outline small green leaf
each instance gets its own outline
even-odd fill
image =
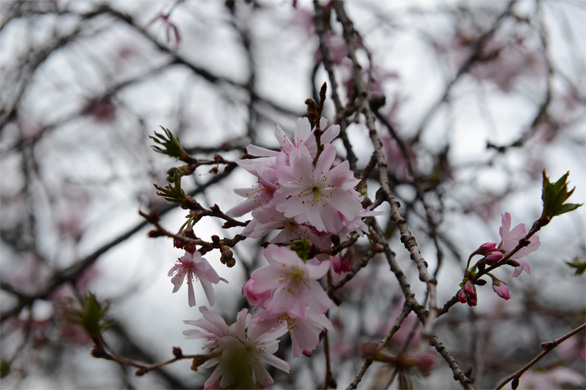
[[[575,274],[577,276],[583,275],[586,270],[586,260],[580,259],[577,256],[572,263],[567,261],[565,263],[569,265],[571,267],[576,269]]]
[[[557,209],[556,210],[556,215],[560,215],[577,209],[579,207],[583,205],[581,204],[568,203],[562,205]]]
[[[183,159],[185,152],[184,152],[180,141],[178,137],[174,137],[171,131],[161,126],[161,128],[164,132],[164,134],[154,132],[155,136],[149,136],[156,144],[161,145],[160,147],[156,145],[151,146],[153,150],[159,153],[164,154],[177,159]]]
[[[550,220],[555,216],[563,214],[575,210],[583,204],[565,203],[574,192],[575,188],[568,190],[568,184],[567,180],[569,176],[569,171],[565,174],[553,184],[551,183],[544,169],[543,175],[542,202],[543,200],[543,215],[548,222]]]
[[[83,328],[90,337],[96,337],[103,331],[111,326],[111,323],[104,323],[103,321],[106,314],[109,309],[109,303],[100,304],[94,294],[88,292],[82,304],[71,299],[66,315],[66,317],[69,321],[78,325]]]
[[[0,378],[4,378],[5,377],[10,373],[11,369],[11,363],[6,360],[2,359],[0,363]]]

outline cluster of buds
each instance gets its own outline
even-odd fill
[[[183,249],[193,255],[196,249],[194,244],[184,240],[180,238],[175,238],[173,242],[174,247],[179,249]],[[196,239],[195,232],[194,234],[192,223],[188,223],[179,230],[178,235],[182,235],[184,237],[190,239]]]
[[[469,280],[466,277],[461,284],[461,289],[457,294],[459,302],[464,303],[468,303],[469,306],[477,306],[477,293],[475,285]]]
[[[228,267],[230,268],[234,266],[236,262],[235,261],[233,253],[231,249],[227,246],[222,246],[220,250],[221,252],[221,256],[220,261]]]

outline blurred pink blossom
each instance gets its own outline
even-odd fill
[[[571,388],[578,388],[585,385],[584,375],[576,371],[566,367],[557,367],[544,371],[534,370],[530,370],[524,373],[519,382],[518,390],[552,389]]]
[[[174,286],[173,293],[177,292],[183,283],[184,280],[187,276],[188,294],[188,302],[191,307],[196,305],[193,283],[194,279],[199,279],[209,303],[213,306],[215,303],[215,297],[212,284],[217,284],[221,281],[228,283],[226,279],[221,278],[211,266],[205,258],[198,252],[191,253],[187,252],[183,257],[179,258],[177,264],[170,269],[168,276],[172,276],[171,282]]]

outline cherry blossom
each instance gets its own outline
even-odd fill
[[[267,387],[275,382],[262,363],[266,363],[288,373],[291,368],[288,363],[273,355],[278,349],[278,338],[287,331],[283,326],[269,331],[261,325],[244,309],[239,312],[235,323],[229,326],[225,322],[218,314],[210,311],[202,306],[200,310],[204,317],[198,320],[184,322],[201,328],[205,331],[193,330],[187,330],[183,332],[187,339],[208,338],[206,346],[212,349],[212,357],[199,367],[206,368],[217,366],[205,383],[205,389],[229,387],[248,389],[260,387]]]
[[[234,190],[238,195],[249,198],[247,200],[229,210],[228,214],[238,217],[243,215],[267,204],[272,200],[274,192],[278,189],[278,181],[274,167],[263,164],[250,164],[251,160],[241,160],[236,162],[242,167],[258,177],[258,185],[248,188],[239,188]]]
[[[269,301],[272,296],[272,291],[268,290],[258,291],[254,288],[254,284],[257,282],[253,279],[249,279],[243,287],[242,292],[243,296],[247,297],[249,303],[254,306],[254,309],[258,309],[260,307],[265,305]]]
[[[255,282],[249,285],[250,288],[246,290],[245,294],[261,294],[266,291],[274,291],[271,299],[266,302],[265,309],[272,315],[285,313],[294,318],[298,318],[305,322],[308,310],[312,310],[318,313],[324,313],[332,306],[332,302],[317,280],[326,274],[330,266],[330,261],[324,261],[318,264],[304,263],[294,251],[288,248],[270,244],[264,251],[264,255],[269,262],[268,266],[255,270],[250,277]]]
[[[346,161],[331,169],[337,152],[332,145],[326,145],[314,166],[309,151],[303,144],[297,149],[290,153],[291,166],[282,170],[283,175],[288,176],[287,180],[281,183],[280,188],[275,193],[276,208],[287,217],[293,217],[300,223],[308,222],[318,230],[333,233],[338,233],[344,228],[344,218],[349,221],[353,220],[364,210],[359,200],[360,194],[353,188],[359,181],[354,176]]]
[[[193,283],[193,279],[199,279],[209,303],[213,306],[215,303],[215,297],[212,284],[217,284],[221,281],[228,283],[226,279],[219,277],[215,270],[211,266],[208,262],[198,251],[191,253],[187,252],[183,257],[179,258],[177,264],[170,269],[168,276],[172,276],[171,282],[174,286],[173,293],[177,292],[183,283],[187,275],[188,295],[189,306],[195,306],[195,297]]]
[[[340,129],[337,125],[327,126],[327,119],[321,118],[319,125],[320,129],[325,129],[319,138],[322,148],[318,148],[317,139],[307,117],[297,120],[293,138],[289,138],[280,126],[276,126],[275,135],[280,147],[279,152],[254,145],[247,146],[247,153],[257,158],[237,161],[238,165],[258,178],[258,182],[254,187],[235,189],[237,194],[248,199],[228,211],[229,215],[240,216],[252,211],[252,219],[242,232],[243,236],[259,238],[276,229],[284,229],[272,242],[284,242],[306,237],[320,247],[327,248],[331,246],[327,234],[343,234],[367,230],[362,218],[378,214],[362,207],[361,196],[354,188],[359,182],[349,168],[349,162],[336,163],[336,148],[330,143],[339,135]]]
[[[294,318],[285,313],[274,315],[265,310],[259,312],[256,316],[257,321],[263,326],[268,329],[273,329],[284,326],[291,336],[292,348],[292,354],[294,358],[299,358],[302,354],[309,357],[312,353],[319,343],[319,337],[323,329],[334,330],[333,324],[323,313],[319,313],[308,309],[306,312],[306,319]]]
[[[501,236],[502,240],[498,247],[498,249],[506,255],[517,247],[519,241],[526,236],[526,232],[524,224],[519,224],[511,230],[511,215],[507,212],[502,215],[502,225],[499,229],[499,235]],[[522,248],[514,254],[512,255],[511,259],[514,259],[521,264],[515,268],[513,275],[515,277],[519,276],[524,269],[529,274],[531,273],[529,264],[523,259],[525,257],[538,249],[540,245],[540,241],[538,236],[534,236],[529,239],[530,244]]]

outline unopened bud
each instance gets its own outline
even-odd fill
[[[152,230],[148,232],[148,237],[153,238],[159,237],[163,236],[163,233],[157,230]]]
[[[457,293],[458,301],[461,303],[466,303],[467,301],[467,296],[463,289],[462,289]]]
[[[227,246],[222,246],[220,250],[221,250],[221,259],[220,259],[223,264],[225,264],[233,258],[233,253],[231,249]]]

